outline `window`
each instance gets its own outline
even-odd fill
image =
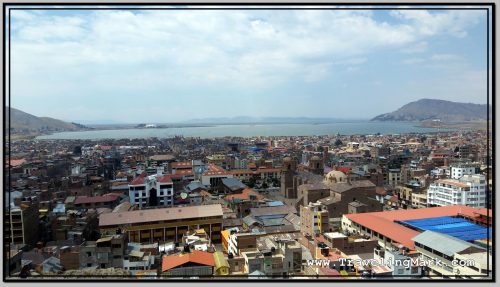
[[[87,257],[91,257],[91,255],[92,257],[91,252],[87,252]]]

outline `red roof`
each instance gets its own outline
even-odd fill
[[[101,196],[95,196],[91,197],[85,196],[79,196],[75,199],[74,204],[96,203],[101,202],[111,202],[116,200],[119,198],[120,194],[116,193],[111,193]]]
[[[263,196],[257,192],[250,188],[247,188],[243,190],[242,193],[236,194],[231,194],[226,196],[225,199],[227,201],[231,201],[235,199],[246,200],[248,200],[251,194],[252,195],[256,196],[257,201],[258,200],[260,200],[264,199],[264,196]]]
[[[349,174],[351,169],[347,167],[338,167],[337,170],[343,172],[345,174]]]
[[[171,255],[167,256],[163,256],[162,261],[162,272],[165,272],[174,268],[179,267],[185,264],[190,262],[201,265],[210,266],[215,266],[215,262],[213,254],[208,252],[202,251],[194,250],[190,253]]]
[[[172,183],[172,180],[171,175],[165,175],[161,176],[157,176],[156,178],[157,182],[164,183]]]
[[[492,210],[490,209],[484,208],[480,208],[475,211],[475,213],[483,216],[487,216],[492,217]]]
[[[343,215],[352,221],[357,223],[383,235],[405,246],[414,251],[415,247],[412,238],[421,233],[420,232],[410,229],[393,221],[400,220],[412,220],[445,216],[456,216],[460,214],[464,215],[473,216],[475,212],[483,210],[461,205],[455,205],[451,206],[435,207],[427,208],[389,211],[365,213],[353,214],[349,214]]]
[[[139,185],[144,184],[145,176],[146,178],[146,173],[144,173],[146,172],[142,173],[128,184],[132,185]]]

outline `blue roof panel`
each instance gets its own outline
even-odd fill
[[[489,228],[475,224],[463,218],[444,216],[442,217],[414,220],[398,221],[397,222],[403,225],[420,231],[424,231],[428,230],[446,234],[465,241],[472,241],[480,239],[485,239],[489,236],[491,239],[491,227]]]

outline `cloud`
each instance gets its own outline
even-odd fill
[[[404,64],[409,65],[418,64],[426,62],[426,59],[420,58],[409,58],[411,59],[406,59],[401,62]]]
[[[472,25],[477,24],[481,16],[484,16],[485,11],[477,10],[449,10],[445,12],[431,12],[427,10],[392,10],[390,14],[396,18],[409,21],[415,29],[416,32],[424,36],[432,36],[443,33],[453,35],[451,36],[462,38],[467,36],[467,29]]]
[[[460,59],[460,56],[452,54],[433,54],[430,58],[431,60],[440,61],[446,61]]]
[[[289,83],[308,83],[321,81],[342,73],[357,71],[374,55],[389,50],[419,52],[428,50],[428,37],[440,34],[449,34],[456,37],[465,37],[467,30],[477,22],[480,15],[467,11],[458,14],[454,11],[415,13],[403,10],[383,19],[374,16],[374,11],[338,10],[263,10],[254,11],[236,10],[231,11],[205,10],[90,11],[69,13],[51,12],[33,12],[12,10],[12,80],[13,102],[18,97],[31,100],[49,97],[56,99],[66,98],[69,102],[105,97],[119,101],[125,98],[135,100],[155,96],[210,90],[226,91],[245,90],[258,91]]]
[[[402,49],[401,52],[406,54],[421,53],[427,51],[429,46],[427,42],[425,41],[421,41],[423,42],[416,43],[413,45]]]

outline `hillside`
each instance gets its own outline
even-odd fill
[[[56,119],[48,117],[38,117],[24,112],[20,110],[14,108],[10,108],[11,113],[10,122],[10,128],[12,134],[35,134],[52,132],[67,131],[75,131],[84,129],[88,128],[84,126],[76,123],[70,123],[66,122]],[[4,116],[8,117],[7,112]]]
[[[396,111],[380,115],[372,119],[372,121],[414,121],[437,120],[445,122],[483,121],[487,119],[487,105],[474,104],[470,103],[461,103],[442,100],[430,99],[423,99],[409,103],[400,108]],[[491,116],[491,105],[490,108],[490,118]]]

